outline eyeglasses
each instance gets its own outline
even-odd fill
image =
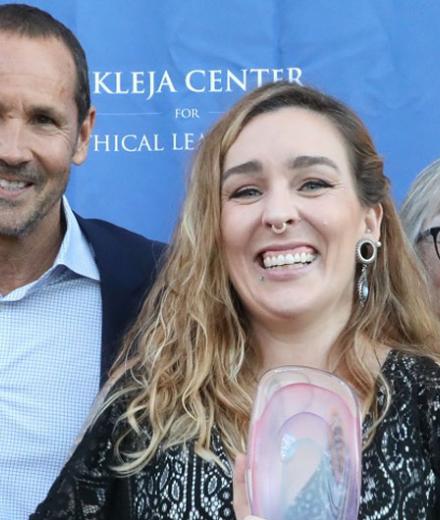
[[[426,238],[431,236],[433,240],[436,253],[438,258],[440,259],[440,248],[439,244],[440,236],[440,227],[434,227],[427,229],[419,234],[417,238],[417,242],[418,242]]]

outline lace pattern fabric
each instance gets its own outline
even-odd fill
[[[439,452],[440,430],[440,368],[432,360],[407,356],[392,352],[389,356],[383,370],[385,376],[391,385],[393,396],[390,410],[378,429],[371,445],[364,451],[362,467],[362,488],[359,518],[369,520],[399,520],[408,519],[415,520],[440,519],[440,463]],[[379,398],[379,404],[383,399],[383,393]]]
[[[158,454],[152,462],[134,476],[124,478],[116,477],[110,467],[115,463],[113,452],[114,424],[120,413],[120,405],[113,405],[86,435],[53,486],[47,498],[30,520],[65,520],[70,519],[101,520],[227,520],[235,518],[232,507],[232,471],[218,435],[213,435],[212,448],[223,464],[224,468],[213,462],[205,461],[196,455],[192,446],[172,448]],[[429,359],[412,357],[394,351],[389,354],[382,370],[393,391],[393,401],[371,444],[363,453],[362,493],[359,520],[432,520],[440,518],[440,368]],[[380,391],[379,401],[384,398]]]

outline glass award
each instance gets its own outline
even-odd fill
[[[352,389],[344,381],[332,374],[321,370],[297,366],[287,366],[270,370],[264,374],[259,384],[251,418],[247,460],[247,490],[252,513],[267,520],[356,520],[359,506],[361,474],[361,418],[358,401]]]

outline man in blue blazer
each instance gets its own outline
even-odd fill
[[[154,281],[161,256],[164,251],[164,244],[150,240],[105,221],[94,219],[84,219],[76,215],[79,224],[81,229],[94,250],[96,263],[101,276],[102,318],[101,382],[104,383],[109,370],[115,359],[121,344],[122,337],[127,328],[133,321],[150,287]]]
[[[95,121],[95,109],[91,106],[87,64],[83,49],[71,31],[44,11],[20,4],[0,4],[0,404],[0,519],[24,520],[44,497],[67,457],[120,346],[121,338],[133,320],[154,278],[163,245],[103,221],[83,219],[72,211],[64,195],[72,163],[79,165],[86,159],[90,135]]]

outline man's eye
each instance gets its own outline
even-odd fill
[[[44,114],[38,114],[33,117],[33,121],[35,124],[42,125],[54,125],[55,123],[54,119],[51,117]]]
[[[312,192],[317,191],[321,189],[328,188],[332,188],[333,186],[329,183],[326,181],[319,179],[313,179],[305,182],[301,185],[300,190],[301,191],[307,191]]]
[[[250,198],[257,197],[261,195],[261,191],[258,189],[254,187],[248,187],[246,188],[241,188],[237,190],[231,194],[231,198]]]

